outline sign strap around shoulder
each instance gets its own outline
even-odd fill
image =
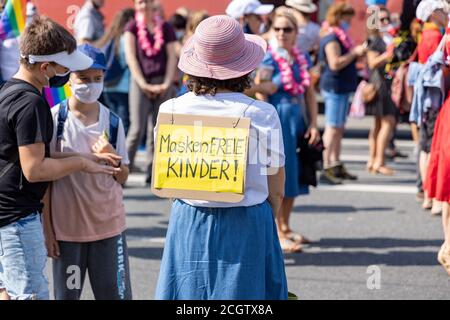
[[[252,102],[246,106],[241,115],[233,124],[233,128],[236,128],[239,124],[240,120],[245,117],[245,114],[250,107],[257,101],[253,99],[252,98]],[[175,111],[175,99],[172,99],[172,105],[171,120],[171,124],[173,125],[175,121],[174,117]]]
[[[246,106],[246,107],[239,118],[237,120],[233,125],[233,128],[236,128],[238,126],[241,119],[244,118],[247,111],[256,101],[257,100],[252,99],[252,102]]]

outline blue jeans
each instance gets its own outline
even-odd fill
[[[114,92],[104,92],[103,95],[106,105],[109,109],[120,117],[123,123],[125,131],[125,134],[127,134],[130,126],[129,105],[129,98],[128,94],[124,93]]]
[[[42,226],[39,213],[35,213],[9,225],[0,228],[0,289],[5,289],[12,300],[49,300],[48,282],[44,272],[47,256]]]
[[[350,97],[350,93],[345,93],[343,94],[330,92],[328,91],[322,90],[321,94],[322,94],[325,104],[325,110],[326,126],[336,128],[344,128],[347,121],[350,107],[349,99]]]

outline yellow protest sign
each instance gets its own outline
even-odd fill
[[[250,119],[245,119],[236,126],[237,119],[229,118],[195,117],[184,115],[176,115],[177,123],[165,123],[163,114],[159,119],[155,139],[155,151],[153,167],[152,189],[161,196],[203,200],[212,200],[228,202],[235,201],[242,198],[245,190],[245,181],[247,161]],[[230,198],[229,194],[236,195]]]

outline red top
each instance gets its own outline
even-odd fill
[[[439,45],[443,37],[438,27],[430,26],[426,24],[422,33],[421,38],[418,45],[418,58],[420,64],[425,64],[430,56],[435,52]]]

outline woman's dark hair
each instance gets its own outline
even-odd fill
[[[247,89],[251,88],[251,84],[250,73],[241,77],[232,79],[224,80],[220,80],[209,78],[199,77],[188,75],[187,88],[196,95],[205,95],[209,94],[214,96],[219,89],[232,91],[233,92],[243,92]]]
[[[187,25],[187,18],[186,18],[179,14],[175,14],[169,19],[169,23],[177,30],[185,30]]]
[[[125,27],[127,23],[134,19],[135,13],[134,9],[127,8],[118,12],[115,17],[110,27],[106,31],[104,35],[95,45],[96,47],[101,48],[105,47],[110,41],[114,41],[116,54],[118,54],[120,49],[120,39],[124,32]]]

